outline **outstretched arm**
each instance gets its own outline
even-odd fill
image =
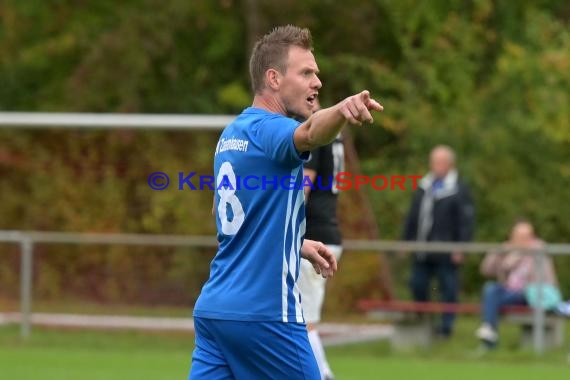
[[[333,141],[343,127],[348,123],[354,125],[360,125],[364,122],[373,123],[371,111],[383,111],[383,106],[375,100],[370,97],[369,91],[365,90],[360,93],[347,98],[331,107],[320,110],[312,115],[300,126],[295,130],[294,137],[294,142],[296,149],[300,152],[309,151],[320,146],[325,145]]]

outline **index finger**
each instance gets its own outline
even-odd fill
[[[331,260],[332,262],[330,263],[332,268],[333,272],[336,272],[338,269],[337,261],[335,255],[334,257],[334,253],[332,256],[332,260]]]
[[[329,262],[326,257],[323,257],[321,253],[317,251],[317,254],[314,255],[313,260],[313,264],[318,266],[322,269],[329,269],[331,266]]]
[[[380,112],[383,111],[384,108],[380,103],[373,99],[369,99],[368,103],[366,103],[367,108],[370,110],[375,110]]]

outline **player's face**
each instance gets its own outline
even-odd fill
[[[298,117],[306,119],[317,109],[318,105],[317,101],[318,91],[322,86],[322,84],[318,77],[319,70],[314,57],[311,51],[296,46],[292,46],[289,51],[287,69],[282,79],[279,91],[280,97],[287,115],[293,117]]]

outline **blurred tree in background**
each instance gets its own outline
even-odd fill
[[[275,25],[291,23],[311,28],[323,82],[322,103],[327,106],[365,87],[381,100],[386,110],[371,127],[352,129],[364,174],[425,174],[429,149],[442,142],[457,149],[459,170],[471,185],[477,202],[477,241],[503,241],[514,218],[523,215],[532,220],[545,240],[565,243],[570,235],[568,192],[570,181],[570,3],[564,0],[508,1],[491,0],[373,1],[168,0],[110,1],[45,0],[40,2],[5,0],[0,4],[0,110],[19,111],[182,113],[237,113],[251,102],[247,62],[252,42]],[[136,131],[26,131],[0,128],[0,229],[158,233],[175,234],[212,234],[216,230],[210,215],[211,191],[151,191],[146,176],[155,171],[212,174],[212,152],[219,133]],[[38,247],[37,292],[46,297],[61,297],[69,288],[84,289],[75,295],[104,301],[143,300],[151,302],[191,303],[206,276],[210,257],[181,250],[156,253],[151,249],[115,247],[102,252],[102,248],[83,246],[79,256],[75,247]],[[366,255],[345,255],[345,268],[331,284],[332,310],[346,310],[358,296],[376,294],[370,260]],[[367,191],[383,239],[398,239],[412,191]],[[15,295],[17,256],[0,256],[0,294]],[[481,281],[477,271],[478,257],[466,263],[464,292],[478,293]],[[570,266],[558,268],[565,294],[570,294]],[[343,219],[348,227],[352,218],[348,195],[343,197]],[[358,236],[358,231],[344,230],[345,237]],[[175,287],[186,287],[190,298]],[[140,259],[143,250],[149,259]]]

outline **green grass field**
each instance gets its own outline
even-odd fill
[[[185,333],[157,333],[126,331],[95,331],[34,328],[31,338],[25,342],[20,340],[18,326],[2,326],[0,330],[0,378],[13,380],[42,379],[120,380],[141,379],[185,379],[188,373],[193,342],[193,335]],[[520,350],[514,347],[508,332],[504,346],[496,352],[482,357],[474,355],[477,345],[468,338],[475,321],[461,322],[457,337],[450,341],[437,343],[432,349],[406,353],[392,353],[386,342],[379,342],[329,348],[327,352],[332,366],[339,380],[359,379],[466,379],[534,380],[569,379],[570,365],[567,361],[567,349],[549,353],[539,359],[530,352]]]

